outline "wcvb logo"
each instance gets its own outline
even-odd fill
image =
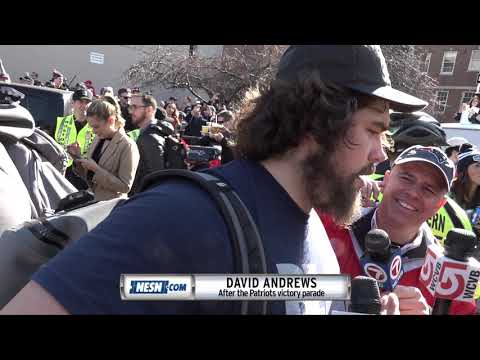
[[[422,266],[420,275],[420,279],[427,288],[430,284],[432,280],[436,261],[437,256],[436,255],[431,249],[427,249],[427,253],[425,259],[424,265]]]
[[[467,272],[467,264],[460,264],[447,261],[444,261],[441,268],[439,276],[439,283],[436,288],[436,294],[440,297],[451,299],[454,299],[460,296],[464,292],[465,288],[465,272]],[[466,277],[468,278],[468,274]]]
[[[379,266],[375,264],[372,263],[368,263],[364,265],[364,270],[365,274],[370,277],[375,279],[379,282],[382,283],[386,282],[387,279],[387,275],[383,269]]]
[[[400,275],[402,263],[401,257],[398,254],[393,260],[391,264],[390,271],[390,275],[392,280],[397,279]]]

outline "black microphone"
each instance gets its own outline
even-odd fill
[[[444,245],[444,256],[439,256],[435,265],[436,272],[432,277],[434,281],[436,273],[443,274],[445,270],[453,266],[452,260],[468,264],[477,247],[477,238],[473,232],[462,229],[454,228],[448,232]],[[478,282],[478,272],[466,265],[464,269],[454,268],[456,277],[462,279],[462,281],[448,281],[451,285],[452,289],[448,288],[440,289],[440,280],[436,282],[435,303],[431,313],[434,315],[448,315],[452,300],[456,293],[473,293],[476,289],[469,289],[473,286],[470,283]],[[440,294],[443,297],[437,297],[440,291],[444,292]]]
[[[402,264],[401,251],[398,246],[392,246],[391,242],[388,235],[384,230],[379,229],[375,229],[368,232],[365,238],[365,254],[360,260],[360,261],[364,274],[378,281],[380,288],[385,291],[393,291],[403,275],[403,268]]]
[[[380,315],[381,307],[380,292],[377,281],[371,277],[363,276],[358,276],[351,280],[351,301],[349,311],[353,313],[369,314]]]

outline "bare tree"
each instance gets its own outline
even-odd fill
[[[241,45],[237,46],[226,46],[222,56],[212,57],[203,57],[197,54],[193,54],[181,47],[160,46],[145,54],[144,60],[131,66],[126,73],[127,79],[146,86],[161,85],[166,88],[181,88],[189,90],[194,96],[205,101],[210,100],[203,98],[199,91],[201,88],[210,98],[215,94],[220,94],[224,103],[232,105],[238,102],[248,88],[257,86],[261,88],[267,86],[274,77],[279,59],[287,46],[283,45],[260,45],[252,46]],[[425,51],[418,47],[410,45],[383,45],[382,50],[385,56],[389,69],[393,86],[399,89],[433,103],[436,81],[423,72],[424,66]],[[430,106],[429,111],[434,109]]]
[[[425,71],[425,64],[426,50],[418,46],[408,45],[382,45],[381,48],[386,60],[389,71],[392,84],[393,87],[400,90],[429,102],[429,106],[425,110],[433,115],[435,112],[435,92],[438,85],[437,80],[430,77]]]
[[[237,102],[248,88],[255,86],[262,87],[269,83],[274,76],[277,64],[285,47],[280,45],[262,45],[260,46],[246,46],[230,47],[224,51],[222,56],[212,57],[203,57],[197,54],[192,56],[189,52],[180,47],[170,47],[162,46],[145,55],[144,59],[140,62],[131,66],[126,73],[126,78],[130,81],[142,84],[144,86],[161,85],[166,88],[185,88],[198,98],[205,101],[210,99],[204,99],[199,91],[200,88],[211,98],[214,94],[219,94],[223,103],[230,104]]]

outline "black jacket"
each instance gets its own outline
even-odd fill
[[[137,144],[140,156],[140,159],[135,178],[131,191],[129,195],[137,193],[145,176],[155,171],[162,170],[164,169],[164,154],[165,140],[164,136],[157,125],[151,124],[142,132],[137,140]]]
[[[201,133],[202,127],[203,126],[207,125],[207,121],[203,118],[201,117],[195,118],[190,115],[191,116],[187,116],[186,120],[188,124],[185,130],[185,135],[189,136],[202,137]]]

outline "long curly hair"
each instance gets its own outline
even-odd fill
[[[257,89],[250,89],[246,94],[240,106],[236,122],[237,137],[236,156],[242,158],[258,161],[262,161],[273,157],[281,156],[291,149],[296,148],[307,134],[311,134],[321,148],[323,153],[332,152],[340,140],[348,146],[352,145],[345,136],[352,123],[352,114],[357,110],[370,104],[374,98],[322,80],[320,74],[316,71],[311,72],[301,72],[294,81],[274,80],[268,88],[263,92]]]

